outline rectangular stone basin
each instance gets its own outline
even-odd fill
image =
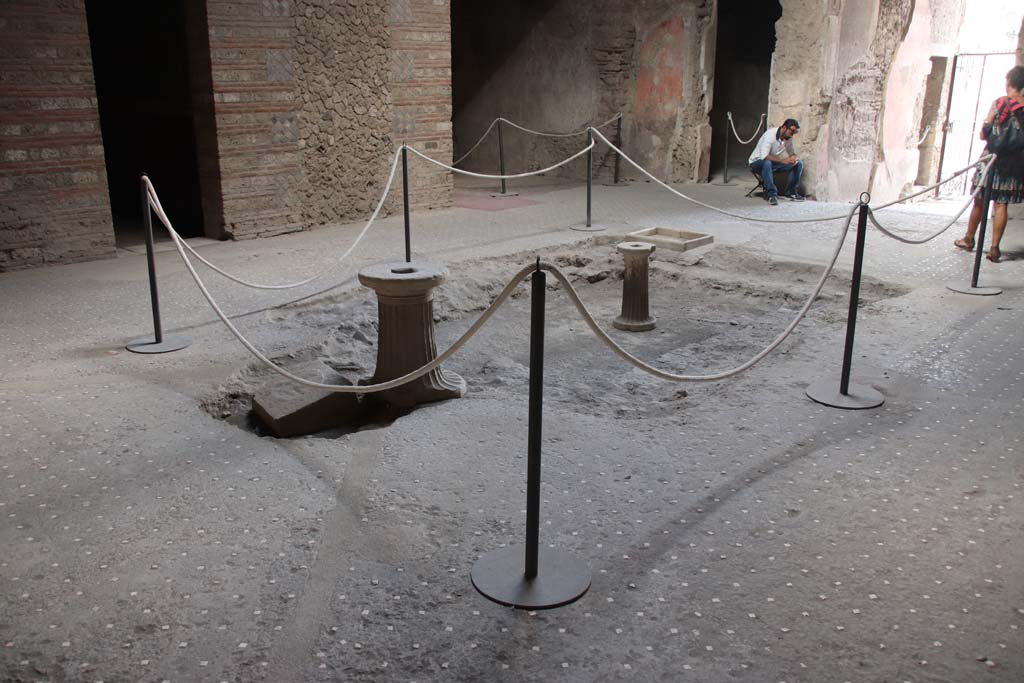
[[[654,244],[660,248],[678,251],[685,251],[713,243],[713,237],[707,234],[661,227],[654,227],[629,233],[629,237],[639,241],[648,242]]]

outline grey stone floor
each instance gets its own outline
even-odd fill
[[[198,403],[251,359],[214,319],[172,251],[158,254],[164,327],[194,339],[188,350],[159,357],[125,353],[123,342],[150,331],[144,257],[130,252],[112,260],[0,274],[0,548],[0,681],[534,681],[967,682],[1024,680],[1024,521],[1021,417],[1024,409],[1024,232],[1011,223],[1001,265],[983,264],[982,282],[1005,288],[996,298],[948,293],[945,282],[969,278],[971,259],[949,245],[962,228],[920,247],[901,245],[870,231],[865,275],[907,288],[908,294],[876,303],[859,324],[854,380],[878,387],[888,399],[881,409],[841,412],[807,401],[801,388],[839,370],[843,329],[816,329],[783,355],[731,382],[694,388],[686,415],[636,422],[635,430],[556,404],[545,415],[544,541],[588,561],[593,587],[579,602],[554,611],[526,613],[495,606],[473,591],[468,574],[478,555],[522,538],[524,407],[488,393],[418,410],[389,426],[330,439],[266,440],[209,417]],[[447,264],[557,247],[586,236],[565,228],[583,221],[583,192],[579,185],[534,181],[518,188],[533,204],[501,210],[454,209],[413,214],[415,253]],[[746,222],[695,208],[647,183],[595,190],[594,217],[614,234],[656,225],[699,230],[773,260],[824,263],[840,230],[837,222],[789,225]],[[352,261],[300,291],[260,293],[219,282],[213,287],[244,332],[272,354],[313,343],[323,329],[301,323],[335,304],[360,265],[402,255],[400,218],[381,220]],[[287,281],[327,265],[362,226],[339,227],[247,243],[201,244],[207,258],[258,281]],[[848,206],[813,202],[772,207],[743,197],[738,187],[694,186],[681,188],[704,201],[765,218],[844,214]],[[942,224],[954,205],[939,201],[883,211],[891,227],[922,237]],[[589,367],[619,363],[588,340],[564,360],[584,377]],[[501,336],[484,331],[481,348],[500,348]],[[637,381],[637,373],[622,366],[622,381]],[[848,268],[852,238],[840,261]]]

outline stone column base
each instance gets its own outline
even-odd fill
[[[643,242],[625,242],[617,245],[618,250],[623,254],[625,265],[621,314],[613,320],[613,326],[618,329],[635,332],[655,329],[656,319],[649,314],[648,281],[649,268],[648,264],[650,256],[656,248],[654,244]]]
[[[421,262],[399,262],[371,266],[360,271],[358,277],[361,284],[375,290],[378,300],[379,332],[376,369],[369,383],[379,383],[401,377],[435,359],[437,355],[433,319],[433,290],[447,278],[447,270],[432,264]],[[412,407],[418,404],[460,397],[466,393],[466,383],[462,377],[439,367],[419,378],[400,387],[371,395],[398,407]]]

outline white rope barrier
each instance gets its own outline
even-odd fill
[[[430,362],[403,376],[389,381],[370,385],[338,385],[326,384],[305,379],[294,374],[275,363],[257,349],[237,328],[219,306],[196,271],[182,246],[182,241],[178,235],[172,232],[171,236],[180,255],[187,269],[206,300],[217,315],[241,344],[262,363],[274,371],[290,380],[309,387],[336,393],[374,393],[395,388],[421,377],[439,366],[469,341],[493,314],[508,298],[516,286],[535,270],[535,265],[525,267],[509,282],[491,305],[481,315],[476,322],[443,353]]]
[[[474,145],[458,159],[452,162],[452,166],[456,166],[464,160],[484,141],[495,126],[500,121],[525,132],[539,136],[556,138],[563,137],[575,137],[586,133],[588,128],[567,133],[550,133],[533,130],[511,121],[502,117],[497,117],[491,123]],[[594,127],[601,128],[613,123],[622,117],[622,113],[617,113],[613,117],[602,123]]]
[[[468,171],[448,165],[429,156],[410,146],[406,145],[406,149],[426,160],[440,167],[452,172],[479,178],[492,179],[513,179],[544,174],[562,166],[578,158],[594,148],[596,143],[592,142],[590,144],[571,156],[549,167],[535,171],[526,172],[518,174],[501,175],[495,174],[485,174]]]
[[[834,251],[813,292],[793,320],[775,340],[745,363],[723,372],[706,375],[681,375],[661,370],[633,356],[611,339],[593,317],[566,275],[554,264],[542,261],[522,268],[507,284],[491,304],[461,337],[432,361],[399,378],[372,385],[334,385],[312,381],[295,375],[274,362],[256,348],[237,328],[217,303],[196,271],[183,246],[183,239],[172,229],[170,234],[180,257],[202,294],[216,314],[241,344],[262,363],[279,374],[302,385],[335,393],[374,393],[395,388],[421,377],[441,365],[467,343],[505,302],[517,286],[539,267],[551,273],[563,284],[571,301],[592,332],[617,355],[639,369],[662,379],[677,382],[700,382],[726,379],[748,369],[772,352],[792,333],[819,295],[835,264],[844,242],[855,210],[856,204],[850,211]]]
[[[757,127],[751,137],[746,140],[741,139],[736,130],[731,112],[727,112],[727,117],[733,134],[739,143],[745,145],[753,141],[760,131],[762,125],[766,123],[766,113],[762,113]]]
[[[921,137],[914,146],[918,147],[923,144],[928,135],[930,131],[931,125],[927,125],[925,130]]]
[[[594,134],[637,170],[658,185],[685,200],[721,214],[740,219],[753,222],[789,224],[794,224],[840,220],[846,218],[846,214],[814,217],[799,219],[767,219],[728,211],[697,200],[675,189],[659,179],[630,158],[624,152],[609,141],[603,134],[595,130]]]
[[[991,154],[986,154],[981,157],[975,162],[955,172],[946,179],[942,179],[934,184],[916,192],[896,200],[894,200],[874,208],[875,211],[885,209],[895,205],[904,203],[914,198],[931,192],[941,186],[952,181],[973,169],[978,168],[980,164],[990,164],[994,161],[995,156]]]
[[[502,119],[498,118],[494,119],[485,131],[473,146],[464,154],[456,160],[452,162],[453,166],[457,165],[467,158],[487,137],[496,124]]]
[[[270,290],[280,290],[296,288],[319,279],[327,272],[327,268],[313,276],[301,281],[285,284],[264,284],[251,282],[233,275],[220,268],[205,258],[183,240],[180,240],[181,244],[202,263],[219,274],[239,284],[252,288]],[[400,155],[400,148],[395,154],[387,182],[375,209],[364,227],[355,240],[337,260],[335,265],[341,263],[353,252],[363,239],[378,216],[393,183]],[[144,177],[150,204],[160,221],[176,241],[180,238],[163,208],[154,187],[148,177]]]
[[[874,215],[874,209],[869,210],[868,218],[879,231],[891,238],[903,243],[916,245],[925,243],[934,239],[946,232],[951,226],[955,224],[974,202],[982,191],[994,161],[990,160],[984,167],[981,180],[966,202],[952,219],[938,231],[927,237],[920,239],[905,238],[888,229],[878,222]]]
[[[707,375],[682,375],[666,372],[648,364],[632,355],[620,346],[603,330],[590,313],[565,275],[553,265],[542,262],[540,267],[553,273],[566,288],[572,302],[594,334],[618,356],[639,369],[662,379],[677,382],[705,382],[726,379],[747,370],[775,350],[793,331],[806,314],[819,295],[836,262],[848,232],[853,216],[859,205],[854,205],[846,217],[846,222],[828,264],[822,274],[811,295],[792,321],[768,346],[744,363],[729,370]]]
[[[595,126],[589,126],[583,129],[566,133],[551,133],[538,131],[528,128],[504,118],[499,118],[504,122],[515,128],[531,134],[544,137],[562,138],[574,137],[586,134],[588,130],[592,128],[597,129],[602,128],[613,123],[622,117],[622,113],[618,113],[611,118]]]

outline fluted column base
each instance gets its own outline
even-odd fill
[[[649,259],[656,247],[652,244],[644,242],[624,242],[616,246],[623,255],[625,267],[624,272],[621,314],[611,322],[615,328],[627,331],[639,332],[655,329],[657,319],[649,314]]]
[[[433,290],[447,278],[447,270],[431,264],[419,262],[400,262],[373,266],[363,269],[358,276],[363,285],[375,290],[378,300],[379,330],[376,369],[369,383],[381,383],[405,375],[437,358],[433,317]],[[460,397],[466,393],[466,381],[457,374],[438,367],[421,377],[402,386],[374,394],[382,400],[399,407],[412,407],[419,404]]]

